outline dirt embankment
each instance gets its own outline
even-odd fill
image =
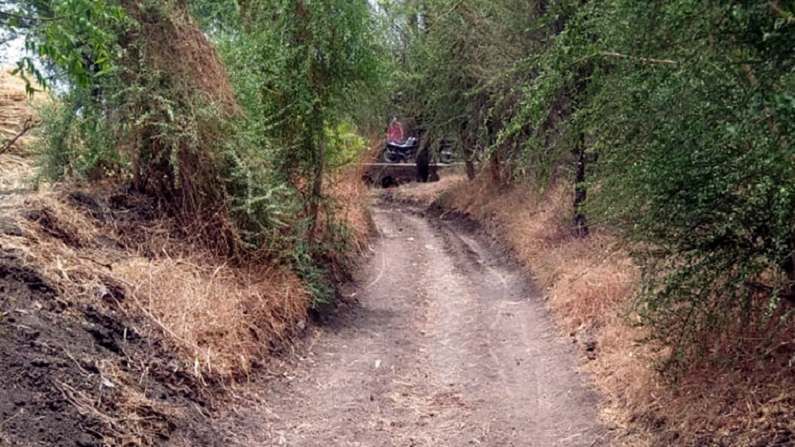
[[[13,138],[21,132],[26,122],[33,119],[34,115],[34,111],[29,102],[25,89],[24,81],[5,72],[0,67],[0,149],[4,146],[5,142]],[[21,139],[11,150],[25,146],[27,140]]]
[[[207,423],[212,412],[223,404],[231,385],[245,381],[305,324],[310,298],[298,277],[287,268],[267,261],[241,265],[217,256],[191,239],[193,233],[166,216],[149,198],[106,186],[79,190],[73,185],[35,187],[34,159],[25,152],[25,141],[11,153],[0,154],[0,381],[4,395],[0,402],[0,445],[49,446],[150,445],[221,445],[228,435]],[[14,133],[21,123],[19,116],[31,113],[21,82],[4,78],[0,107],[3,129]]]
[[[47,100],[46,95],[39,95],[31,99],[26,92],[26,84],[24,80],[7,72],[4,68],[0,67],[0,154],[8,157],[12,155],[20,156],[35,140],[33,132],[38,123],[37,109],[45,104]],[[34,89],[39,87],[33,84]]]
[[[79,192],[26,195],[21,212],[3,214],[0,232],[0,370],[4,391],[10,398],[0,401],[0,438],[13,445],[213,445],[221,443],[224,435],[208,426],[207,419],[228,385],[244,380],[303,323],[310,299],[294,274],[277,267],[233,267],[194,246],[184,243],[185,235],[161,219],[146,198],[120,193],[104,196]]]
[[[201,242],[202,228],[185,228],[148,197],[105,184],[87,188],[74,184],[36,185],[35,157],[28,149],[37,136],[32,132],[0,156],[0,383],[7,398],[0,399],[0,445],[224,445],[233,435],[210,425],[210,415],[235,393],[231,391],[254,376],[306,326],[311,299],[302,280],[288,267],[265,257],[246,263],[218,255]],[[347,223],[354,250],[362,249],[372,227],[366,210],[365,189],[356,176],[344,175],[329,179],[329,193],[334,199],[335,222]],[[0,143],[18,132],[35,111],[24,91],[24,82],[5,73],[0,74]],[[335,274],[349,258],[347,253],[332,254]]]
[[[602,412],[605,423],[617,433],[614,445],[683,445],[782,446],[795,445],[795,375],[793,371],[791,341],[784,340],[778,351],[750,359],[740,356],[724,363],[704,362],[670,380],[659,374],[658,367],[669,351],[665,347],[650,343],[632,311],[632,301],[640,277],[622,241],[599,228],[587,240],[572,238],[569,223],[571,194],[560,188],[553,188],[542,195],[523,187],[496,187],[483,177],[470,182],[461,176],[446,179],[445,183],[407,186],[391,191],[391,199],[433,208],[439,214],[455,214],[477,222],[509,248],[517,260],[531,272],[543,289],[547,304],[574,343],[581,348],[584,369],[590,372],[606,398]]]
[[[175,433],[176,429],[197,428],[209,401],[195,391],[199,388],[190,373],[175,367],[179,363],[167,343],[157,337],[144,336],[146,322],[132,318],[113,305],[76,303],[63,299],[56,288],[12,253],[3,250],[0,261],[0,374],[3,378],[4,397],[0,402],[0,444],[29,445],[97,446],[107,443],[136,445],[160,443],[174,436],[209,441],[217,436],[213,433]],[[109,290],[101,299],[110,303],[125,297],[120,290]]]

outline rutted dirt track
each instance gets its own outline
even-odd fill
[[[474,233],[403,208],[377,207],[374,216],[380,235],[372,248],[374,252],[349,292],[357,302],[327,325],[315,330],[287,377],[273,381],[263,390],[265,403],[239,410],[229,423],[246,436],[234,439],[243,445],[334,446],[594,446],[609,444],[597,420],[597,398],[577,371],[574,349],[559,336],[539,296],[521,272]]]

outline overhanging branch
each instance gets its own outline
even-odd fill
[[[676,65],[679,63],[675,60],[667,59],[661,59],[641,57],[623,54],[616,52],[604,51],[597,54],[602,56],[609,57],[625,59],[645,63],[653,64]]]

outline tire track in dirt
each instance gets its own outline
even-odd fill
[[[577,371],[575,351],[559,335],[532,284],[501,252],[458,226],[426,218],[407,209],[382,206],[373,211],[380,236],[374,245],[374,254],[359,273],[351,294],[359,300],[327,324],[314,330],[306,346],[281,379],[270,381],[262,392],[262,403],[238,409],[237,415],[223,422],[236,434],[229,440],[240,445],[269,446],[584,446],[607,445],[597,418],[598,399]]]

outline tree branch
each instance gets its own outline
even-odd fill
[[[672,65],[676,65],[679,63],[677,61],[669,59],[661,59],[640,57],[629,55],[624,54],[615,52],[604,51],[597,54],[602,56],[632,60],[645,63],[656,64]]]
[[[11,149],[17,141],[21,138],[28,132],[37,126],[39,123],[34,121],[32,117],[29,117],[24,123],[22,129],[14,136],[10,139],[5,142],[0,149],[0,154],[4,153]]]
[[[780,4],[780,0],[774,0],[769,2],[772,11],[776,15],[784,19],[788,25],[795,22],[795,15],[791,12],[783,9]]]

